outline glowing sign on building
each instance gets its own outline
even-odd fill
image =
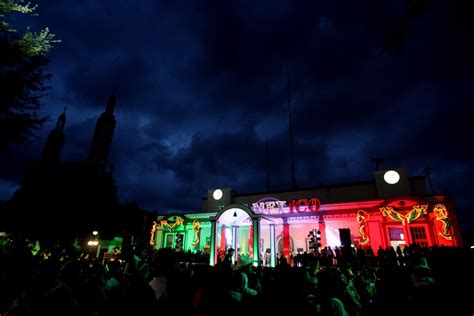
[[[150,239],[149,244],[152,246],[156,245],[155,244],[155,235],[157,228],[158,223],[155,221],[153,221],[153,225],[150,233]]]
[[[175,217],[175,222],[171,224],[170,223],[168,220],[162,220],[161,219],[160,224],[162,228],[166,227],[170,229],[171,230],[173,230],[174,227],[178,225],[178,226],[183,225],[184,221],[184,219],[183,218],[179,218]]]
[[[368,234],[367,223],[366,223],[369,218],[369,213],[366,213],[368,212],[362,210],[358,210],[356,217],[356,219],[359,224],[359,231],[361,238],[360,242],[363,246],[364,245],[368,244],[370,239]]]
[[[395,221],[399,221],[404,225],[410,224],[412,222],[424,215],[427,215],[427,211],[428,205],[414,205],[412,210],[405,214],[400,213],[394,210],[393,207],[384,207],[380,208],[382,215],[387,217]]]
[[[200,223],[198,220],[194,220],[192,224],[192,228],[195,234],[195,240],[196,241],[192,242],[192,246],[198,246],[200,242],[200,232],[201,230]]]
[[[300,213],[312,213],[317,212],[320,208],[320,202],[317,198],[292,200],[286,201],[282,201],[272,197],[267,197],[262,199],[255,203],[252,203],[252,210],[256,213],[271,215],[291,214]]]
[[[436,218],[436,220],[441,222],[442,224],[442,229],[439,233],[439,235],[447,240],[452,240],[452,239],[454,235],[450,230],[451,226],[450,221],[448,217],[448,212],[446,208],[443,204],[436,204],[433,209],[433,213],[435,214]]]

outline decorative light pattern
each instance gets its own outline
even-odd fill
[[[167,220],[162,220],[160,221],[161,227],[168,227],[171,231],[175,226],[179,225],[183,225],[184,221],[184,219],[176,219],[176,221],[172,224],[170,225]]]
[[[194,246],[198,246],[200,241],[200,230],[201,232],[200,222],[198,220],[194,220],[192,226],[193,229],[195,233],[195,241],[191,243],[193,247]]]
[[[427,215],[427,211],[428,205],[414,205],[412,211],[411,211],[405,215],[406,221],[407,219],[407,224],[408,224],[413,221],[414,221],[419,218],[423,215]]]
[[[436,220],[442,222],[442,231],[439,232],[439,235],[447,240],[452,240],[454,234],[449,232],[451,227],[450,221],[448,217],[448,212],[445,206],[441,204],[436,204],[433,209],[433,212],[436,217]]]
[[[427,214],[427,209],[428,205],[415,205],[411,211],[404,215],[394,210],[393,207],[384,207],[380,208],[380,212],[381,211],[383,216],[387,216],[391,219],[395,221],[399,221],[402,222],[402,225],[410,224],[412,222],[416,220],[422,216]]]
[[[155,240],[154,242],[155,233],[157,228],[157,224],[158,225],[156,221],[153,221],[153,225],[150,233],[150,239],[149,244],[152,246],[156,245],[155,244]]]
[[[383,207],[379,209],[381,211],[383,216],[387,216],[391,219],[395,221],[401,221],[403,224],[404,220],[404,215],[397,212],[392,208],[394,207]]]
[[[288,214],[299,213],[304,213],[317,212],[321,208],[321,204],[318,198],[292,200],[286,201],[281,201],[273,197],[265,197],[254,203],[252,203],[252,210],[256,213],[260,213],[270,215]]]
[[[369,215],[366,211],[360,210],[357,213],[356,217],[357,221],[359,224],[359,231],[361,238],[360,244],[364,245],[368,244],[369,240],[367,229],[366,222],[369,218]]]

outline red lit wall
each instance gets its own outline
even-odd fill
[[[366,201],[354,203],[343,203],[335,205],[323,205],[322,208],[330,211],[322,212],[325,224],[325,234],[326,242],[321,246],[340,246],[339,228],[349,228],[351,233],[351,240],[355,246],[370,247],[376,252],[380,246],[384,248],[397,244],[406,245],[417,243],[428,246],[438,245],[451,246],[461,246],[459,231],[453,205],[442,201],[427,201],[416,197],[406,196],[401,198],[376,201]],[[370,239],[365,245],[361,245],[360,223],[356,219],[357,210],[362,210],[368,214],[368,218],[363,224]],[[403,240],[391,240],[390,229],[397,231],[401,230]],[[389,212],[383,215],[382,208],[391,208]],[[351,211],[347,209],[354,207]]]

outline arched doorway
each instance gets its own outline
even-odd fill
[[[256,214],[250,209],[244,205],[232,204],[217,213],[215,217],[211,218],[211,242],[210,265],[214,265],[231,247],[235,250],[234,257],[234,261],[237,261],[239,254],[246,254],[253,258],[257,264],[259,261],[259,241],[260,231],[259,222],[260,216]]]
[[[277,243],[278,255],[280,256],[283,254],[284,250],[284,241],[282,237],[279,237]],[[294,242],[292,237],[289,238],[290,242],[290,252],[292,253],[295,251],[294,246]]]

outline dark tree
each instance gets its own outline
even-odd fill
[[[48,117],[40,117],[37,112],[41,105],[41,98],[48,88],[47,83],[50,77],[45,68],[49,62],[48,54],[54,43],[59,41],[54,39],[54,35],[46,28],[38,33],[27,30],[24,34],[20,34],[9,25],[8,18],[14,14],[22,14],[33,15],[36,8],[28,3],[24,4],[21,0],[0,0],[0,123],[0,150],[6,150],[9,144],[24,144],[29,142],[39,128],[47,121]]]
[[[28,172],[19,190],[16,191],[13,197],[7,204],[1,218],[3,222],[0,226],[4,225],[7,231],[24,233],[32,236],[55,239],[60,238],[72,238],[78,233],[92,232],[92,230],[99,230],[103,232],[110,227],[116,227],[122,219],[119,203],[117,199],[117,189],[112,174],[102,172],[93,165],[81,162],[73,162],[54,165],[32,167]]]
[[[108,239],[126,234],[131,234],[137,237],[149,238],[148,230],[154,217],[134,204],[121,204],[117,197],[117,187],[113,175],[98,168],[97,165],[86,162],[69,162],[52,165],[40,165],[31,167],[22,183],[21,187],[16,191],[12,199],[0,205],[0,231],[4,230],[13,233],[18,233],[26,237],[31,237],[41,240],[55,240],[72,241],[77,236],[89,236],[94,229],[100,231],[101,238]]]

